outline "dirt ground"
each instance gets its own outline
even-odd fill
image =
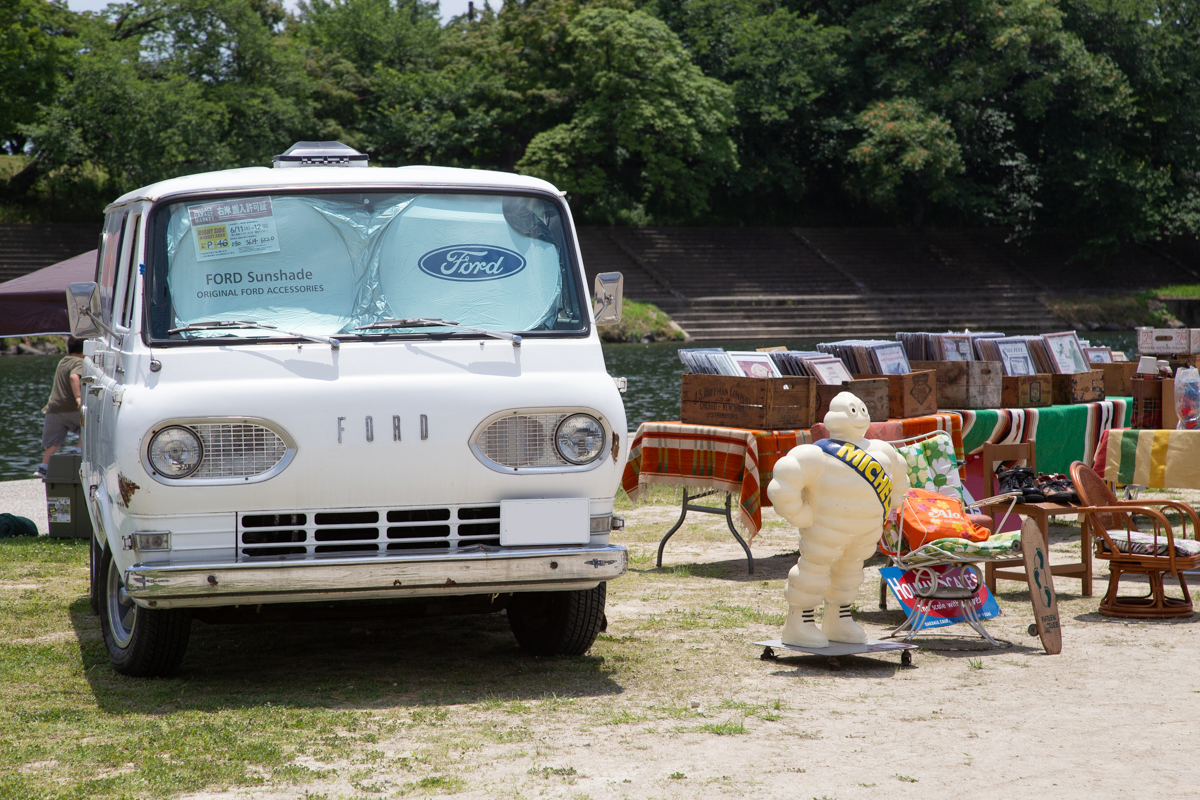
[[[191,794],[189,798],[281,798],[423,796],[453,793],[460,797],[673,798],[705,797],[810,798],[952,797],[1173,798],[1199,795],[1200,642],[1196,616],[1172,622],[1120,621],[1096,614],[1109,575],[1103,562],[1096,562],[1096,597],[1080,597],[1078,580],[1057,579],[1063,634],[1062,655],[1047,656],[1026,629],[1033,617],[1023,583],[1001,582],[998,595],[1003,614],[987,627],[1012,646],[989,650],[978,637],[924,638],[911,667],[900,668],[898,654],[843,658],[838,672],[815,655],[762,661],[755,640],[777,637],[783,618],[782,582],[795,557],[796,532],[770,512],[754,547],[758,569],[749,577],[740,551],[714,515],[692,522],[668,544],[663,570],[653,568],[654,548],[678,510],[661,504],[627,511],[628,531],[618,536],[634,555],[630,574],[609,586],[608,627],[588,657],[597,672],[581,683],[563,683],[548,663],[544,690],[524,678],[507,693],[502,680],[433,707],[395,698],[374,705],[380,715],[422,721],[392,730],[338,762],[323,762],[324,778],[295,785]],[[878,573],[872,569],[860,595],[858,619],[877,638],[902,619],[898,611],[878,611]],[[1078,560],[1078,528],[1056,527],[1052,534],[1052,561]]]

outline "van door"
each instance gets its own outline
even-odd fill
[[[100,428],[108,433],[100,443],[99,452],[106,471],[105,478],[110,499],[114,501],[114,521],[120,529],[124,510],[124,500],[121,496],[120,477],[116,471],[117,447],[129,447],[127,442],[118,443],[114,435],[123,402],[125,386],[135,373],[134,354],[136,339],[132,330],[132,315],[138,279],[141,214],[132,210],[124,219],[111,308],[111,323],[115,334],[107,339],[109,347],[107,397],[100,410]]]
[[[121,348],[110,333],[102,331],[92,342],[90,358],[91,366],[87,371],[91,379],[83,392],[84,436],[82,441],[83,461],[82,471],[89,488],[103,484],[107,489],[106,475],[113,462],[114,446],[112,441],[111,416],[107,411],[111,406],[117,365],[116,360]],[[113,321],[113,305],[122,250],[126,245],[126,225],[128,214],[123,209],[107,214],[97,266],[96,282],[99,286],[101,302],[101,316],[105,324],[111,328]]]

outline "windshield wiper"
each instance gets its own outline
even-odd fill
[[[455,321],[429,318],[404,318],[383,321],[364,326],[358,326],[354,330],[381,330],[397,328],[438,327],[450,327],[493,337],[504,340],[511,341],[514,347],[521,347],[522,337],[512,333],[493,331],[480,328],[462,325]]]
[[[235,320],[233,321],[214,321],[198,322],[168,330],[168,334],[174,334],[187,331],[194,331],[224,329],[263,329],[275,331],[284,335],[324,344],[328,344],[333,350],[339,350],[341,341],[332,337],[281,330],[276,326],[252,321]]]

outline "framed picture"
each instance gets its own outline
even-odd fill
[[[1084,353],[1087,359],[1090,364],[1105,363],[1114,363],[1113,354],[1111,348],[1105,347],[1084,347]]]
[[[716,369],[718,374],[734,377],[743,377],[744,375],[739,367],[728,352],[722,351],[706,354],[710,364]]]
[[[881,345],[877,345],[872,348],[882,374],[895,375],[907,374],[912,371],[901,343],[897,342]]]
[[[1075,333],[1071,331],[1062,333],[1046,334],[1042,335],[1058,374],[1075,374],[1089,371],[1089,362],[1085,356]]]
[[[806,366],[810,369],[820,382],[825,385],[840,385],[853,379],[843,360],[833,357],[825,359],[810,359],[805,361]]]
[[[734,362],[742,375],[746,377],[760,378],[783,377],[767,353],[744,351],[729,351],[728,355]]]
[[[943,357],[945,361],[975,361],[971,336],[967,334],[948,334],[942,336]]]
[[[1028,347],[1024,341],[1009,341],[994,341],[993,346],[997,349],[1003,366],[1005,375],[1010,376],[1028,376],[1036,374]]]

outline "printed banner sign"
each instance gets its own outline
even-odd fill
[[[913,588],[918,572],[897,567],[881,567],[880,572],[894,596],[910,615],[918,596]],[[933,600],[928,614],[917,630],[941,627],[965,621],[965,617],[961,614],[957,600]],[[940,585],[967,588],[975,584],[975,576],[967,567],[958,565],[938,565],[921,568],[922,575],[927,575],[924,570],[933,570]],[[984,584],[980,581],[972,602],[977,615],[982,619],[990,619],[998,616],[1000,612],[998,605]]]
[[[188,210],[198,261],[208,261],[244,255],[280,251],[278,237],[270,197],[242,199],[190,206]]]

